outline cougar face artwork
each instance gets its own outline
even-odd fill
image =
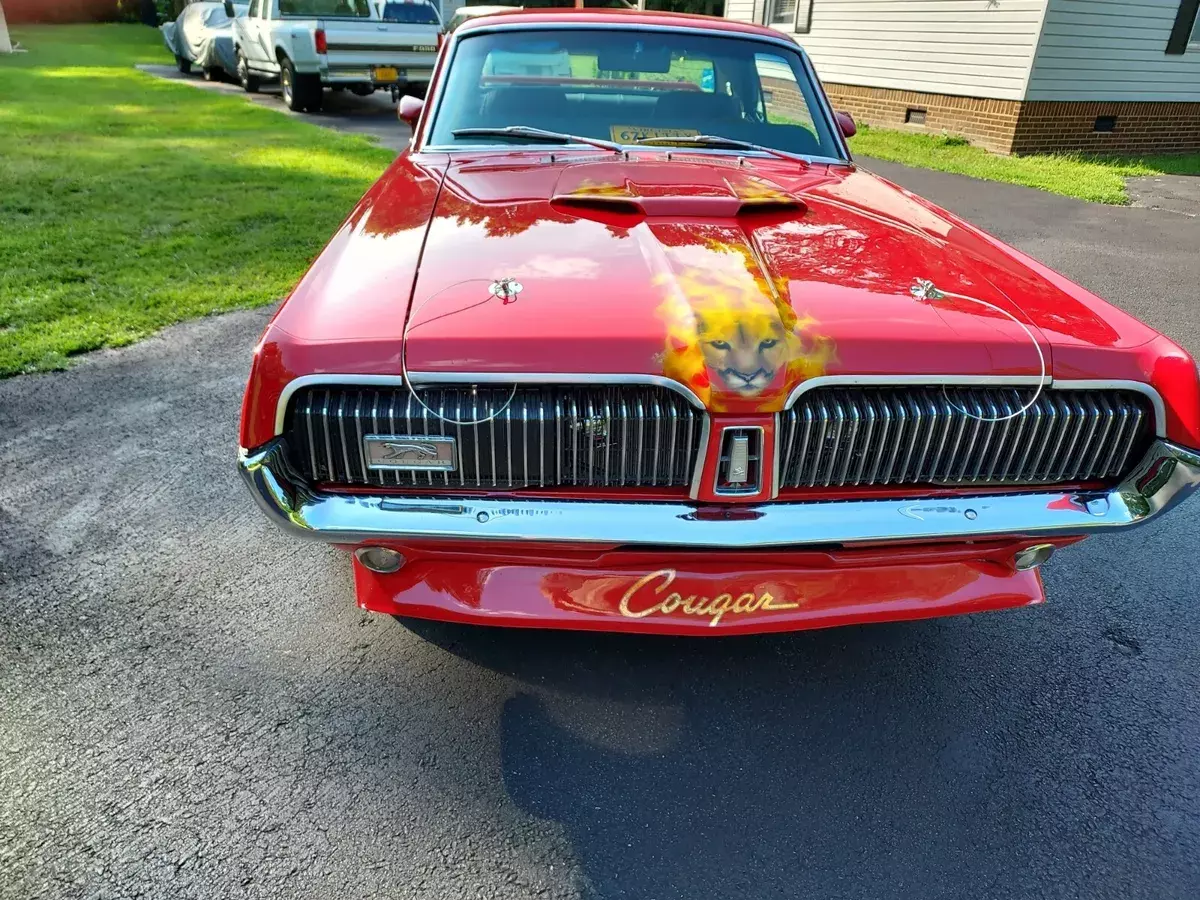
[[[787,299],[787,285],[770,281],[746,244],[706,240],[703,264],[693,262],[691,253],[680,253],[670,271],[659,274],[658,282],[666,294],[658,313],[668,325],[663,360],[664,374],[688,385],[712,411],[768,412],[780,410],[789,392],[801,381],[822,374],[833,355],[833,342],[813,332],[814,320],[800,317]]]

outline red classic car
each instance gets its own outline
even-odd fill
[[[1093,295],[944,210],[854,165],[845,140],[854,123],[831,109],[806,55],[790,38],[767,28],[682,15],[571,10],[504,13],[469,20],[442,47],[427,102],[406,98],[400,112],[414,126],[411,145],[362,199],[270,323],[256,350],[242,414],[240,469],[263,510],[292,533],[353,548],[358,604],[376,612],[477,623],[710,635],[925,617],[1035,604],[1044,598],[1038,567],[1059,546],[1156,517],[1200,482],[1200,390],[1195,363],[1181,347]]]

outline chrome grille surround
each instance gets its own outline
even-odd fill
[[[293,467],[312,483],[482,490],[536,487],[689,487],[694,477],[708,418],[678,393],[657,385],[448,384],[416,386],[422,405],[405,386],[337,384],[304,386],[291,396],[284,431]],[[369,435],[446,436],[456,440],[458,465],[455,471],[405,471],[369,469],[364,453],[364,437]],[[448,422],[428,411],[438,409]]]
[[[920,385],[885,386],[823,386],[803,393],[779,419],[781,488],[933,484],[1029,485],[1113,480],[1124,474],[1145,449],[1153,434],[1153,411],[1148,397],[1135,391],[1114,389],[1044,390],[1028,410],[1000,422],[979,421],[1010,416],[1031,401],[1035,387]]]

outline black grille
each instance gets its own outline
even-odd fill
[[[491,419],[471,426],[444,421],[424,408],[406,387],[388,388],[337,386],[301,388],[291,399],[285,433],[293,467],[313,482],[386,486],[391,485],[475,489],[574,486],[686,487],[690,484],[699,450],[705,415],[672,390],[655,386],[517,385],[457,386],[419,387],[419,397],[426,407],[460,423]],[[456,439],[457,466],[454,471],[402,471],[371,469],[365,455],[363,439],[371,435],[446,436]]]
[[[1147,398],[1138,392],[1114,390],[1045,390],[1028,410],[1003,421],[985,422],[1014,414],[1033,398],[1033,388],[921,387],[840,387],[811,390],[781,416],[782,487],[908,484],[1039,484],[1112,480],[1124,474],[1148,443],[1153,431],[1153,413]]]

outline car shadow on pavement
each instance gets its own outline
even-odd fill
[[[966,673],[980,661],[963,659],[972,621],[930,622],[715,641],[492,630],[406,620],[406,627],[453,654],[511,677],[522,684],[503,705],[499,726],[504,787],[512,802],[533,817],[562,824],[586,880],[584,895],[597,898],[914,896],[942,883],[948,896],[966,896],[998,879],[1036,881],[1039,787],[1028,775],[1030,761],[1051,750],[1035,732],[1022,729],[1020,697],[1000,716],[980,700]],[[1008,678],[1002,654],[985,677]]]

